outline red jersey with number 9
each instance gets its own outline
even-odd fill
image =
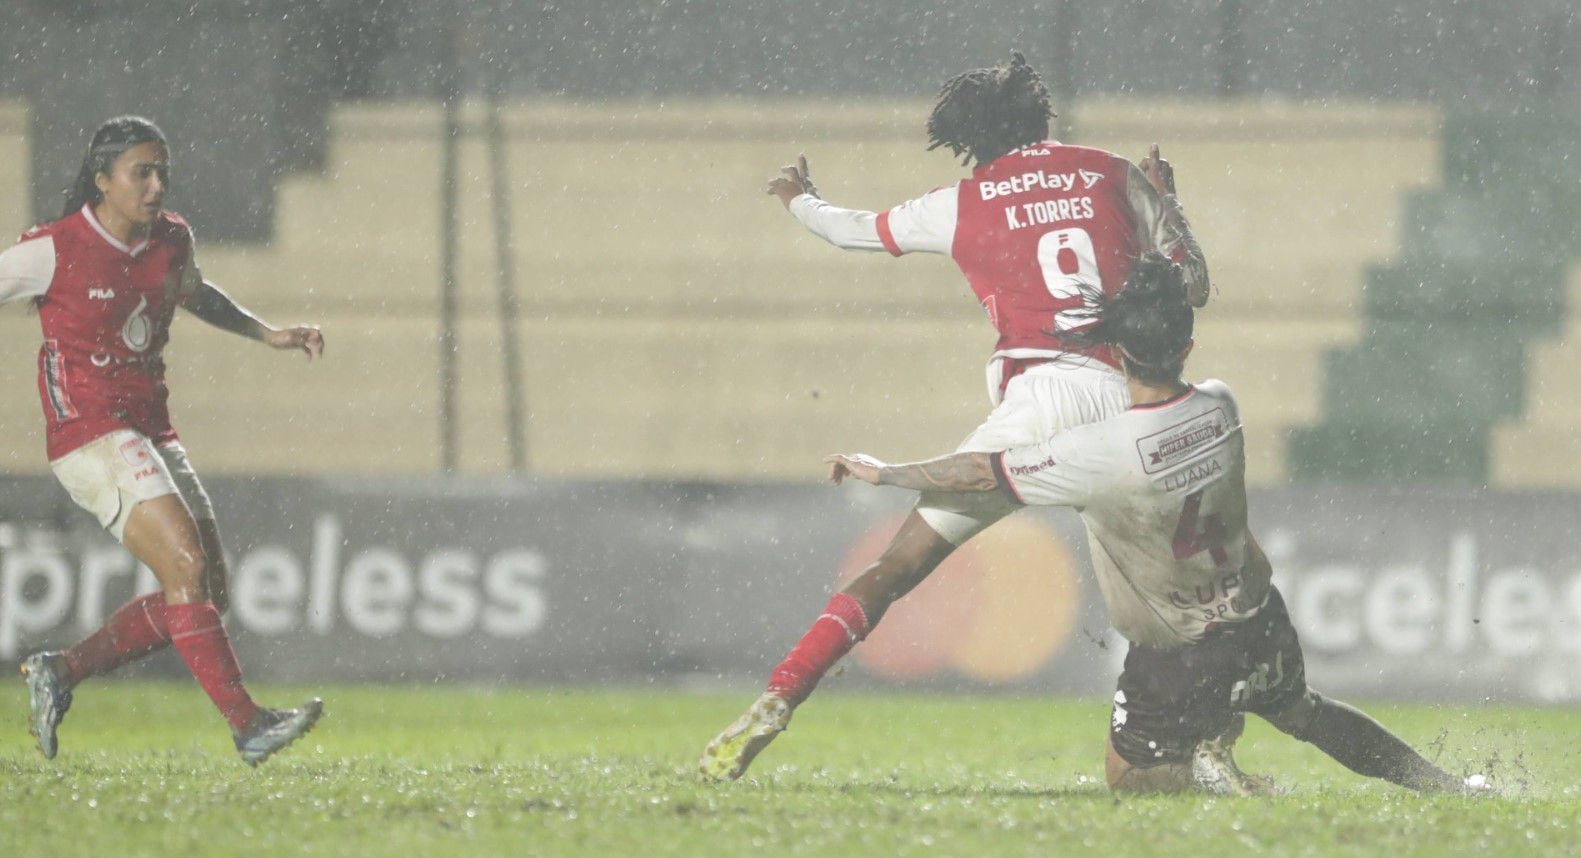
[[[23,234],[22,242],[51,241],[55,252],[53,275],[37,306],[44,339],[39,355],[39,388],[45,416],[47,452],[52,461],[109,432],[126,427],[139,432],[158,444],[177,440],[169,419],[162,353],[176,306],[185,296],[183,284],[195,274],[192,233],[184,220],[174,213],[161,213],[146,240],[128,247],[103,228],[87,205],[78,212]]]
[[[959,184],[959,221],[952,255],[1001,334],[997,349],[1063,349],[1057,333],[1090,321],[1079,312],[1095,295],[1118,292],[1143,249],[1138,240],[1138,228],[1125,192],[1131,163],[1109,152],[1086,147],[1051,145],[1020,149],[980,167]],[[1096,355],[1113,364],[1110,354]]]
[[[1099,296],[1118,292],[1141,253],[1156,248],[1159,208],[1155,194],[1135,165],[1108,151],[1047,141],[1013,151],[974,170],[971,177],[878,216],[877,229],[885,247],[897,255],[913,249],[948,250],[999,333],[996,353],[1026,356],[1070,351],[1058,333],[1092,322],[1083,312]],[[1108,364],[1118,366],[1107,347],[1093,354]]]

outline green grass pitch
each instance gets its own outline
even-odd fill
[[[1274,800],[1188,796],[1116,800],[1101,782],[1106,703],[1030,698],[820,694],[738,784],[703,784],[692,773],[705,741],[753,700],[755,688],[728,695],[675,692],[348,686],[323,688],[327,715],[312,735],[255,771],[238,762],[226,731],[196,687],[185,683],[107,682],[84,686],[63,728],[60,757],[44,762],[25,733],[23,688],[12,681],[0,698],[0,852],[8,856],[243,854],[384,855],[534,854],[1005,855],[1022,854],[1177,855],[1226,853],[1402,855],[1461,853],[1560,855],[1581,851],[1581,711],[1507,706],[1441,707],[1373,706],[1369,710],[1452,769],[1492,771],[1510,795],[1495,799],[1425,798],[1357,777],[1254,720],[1237,752],[1244,769],[1272,774],[1294,791]],[[304,689],[264,687],[258,697],[281,703],[304,697]]]

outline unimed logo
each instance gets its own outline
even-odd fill
[[[229,624],[266,637],[305,632],[320,634],[354,634],[377,639],[411,632],[442,640],[475,633],[503,639],[522,639],[540,630],[548,614],[544,584],[549,568],[543,552],[530,548],[512,548],[489,553],[458,547],[438,547],[416,558],[379,544],[348,548],[340,521],[331,514],[317,518],[307,555],[281,545],[262,544],[232,559]],[[153,576],[118,545],[85,544],[53,533],[36,531],[23,540],[13,532],[0,546],[0,658],[15,658],[41,634],[74,620],[79,631],[95,628],[126,596],[157,589]]]

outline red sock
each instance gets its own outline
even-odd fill
[[[164,593],[153,593],[136,598],[121,607],[95,632],[63,653],[66,684],[73,686],[89,677],[109,672],[170,644],[170,638],[165,613]]]
[[[166,606],[166,615],[173,645],[177,648],[192,674],[234,729],[244,728],[258,708],[244,687],[240,668],[218,613],[212,602]]]
[[[865,612],[856,599],[844,593],[838,593],[831,598],[824,612],[791,650],[771,675],[767,690],[784,698],[794,706],[804,701],[812,692],[824,674],[868,633],[868,622]]]

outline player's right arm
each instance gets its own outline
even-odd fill
[[[875,485],[890,485],[917,491],[979,492],[991,491],[999,486],[992,460],[994,454],[970,452],[953,454],[915,463],[888,464],[865,454],[835,454],[823,460],[831,467],[829,479],[838,486],[847,476]]]
[[[952,249],[957,216],[957,187],[952,184],[883,212],[841,208],[823,201],[811,181],[805,156],[799,156],[797,164],[784,167],[781,175],[770,182],[767,193],[777,196],[793,216],[809,231],[833,245],[847,250],[886,251],[895,256],[910,252],[929,252],[949,255]]]
[[[0,304],[41,297],[46,293],[54,276],[56,260],[53,238],[47,235],[27,239],[0,253]]]
[[[1098,482],[1100,464],[1093,451],[1099,449],[1082,426],[1041,443],[995,452],[961,452],[915,463],[889,464],[864,454],[837,454],[823,460],[830,466],[829,479],[837,485],[849,477],[876,485],[890,485],[917,491],[977,492],[1003,491],[1018,504],[1086,507]]]

